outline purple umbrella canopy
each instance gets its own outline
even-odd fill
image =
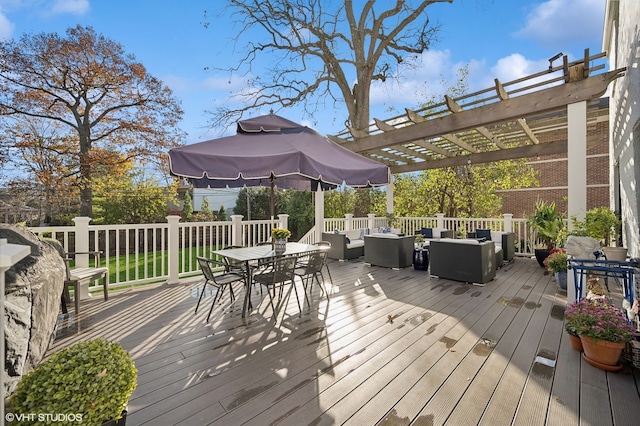
[[[238,122],[237,134],[230,136],[175,148],[169,151],[171,174],[187,178],[197,188],[213,187],[274,186],[285,189],[312,190],[334,188],[344,184],[354,187],[367,187],[385,185],[390,182],[389,170],[387,166],[348,150],[311,129],[276,115],[269,114]]]

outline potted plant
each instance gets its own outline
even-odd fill
[[[567,290],[567,259],[568,259],[566,251],[564,248],[555,248],[550,251],[549,256],[542,262],[548,270],[553,273],[556,281],[562,290]]]
[[[621,368],[619,364],[620,356],[627,343],[633,338],[636,332],[633,326],[629,324],[626,315],[618,308],[605,298],[592,299],[584,298],[571,305],[565,313],[571,318],[571,328],[577,332],[580,337],[584,352],[583,356],[587,362],[599,368],[611,371]]]
[[[281,228],[272,228],[272,239],[274,246],[273,245],[276,254],[283,254],[286,250],[286,240],[291,236],[291,232],[289,230]]]
[[[549,254],[550,250],[554,248],[559,235],[565,226],[562,215],[557,212],[557,208],[554,202],[547,203],[542,200],[537,200],[535,207],[534,214],[527,218],[529,224],[536,233],[537,240],[541,242],[543,246],[535,249],[536,258],[540,266],[544,267],[543,261]]]
[[[63,420],[85,424],[98,425],[111,422],[118,425],[124,425],[126,420],[126,405],[137,384],[137,370],[130,356],[118,343],[100,338],[77,343],[56,353],[29,373],[22,377],[10,401],[11,405],[8,411],[14,413],[35,416],[34,424],[53,424],[61,420],[50,416],[74,416]]]
[[[602,247],[608,260],[618,260],[622,261],[626,260],[627,249],[622,247],[612,247],[613,243],[617,240],[620,233],[621,222],[616,213],[607,207],[597,207],[586,212],[584,221],[579,221],[574,217],[572,217],[573,230],[571,234],[579,236],[588,236],[600,241]]]

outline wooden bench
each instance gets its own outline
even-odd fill
[[[104,301],[108,300],[108,287],[106,279],[108,272],[108,268],[104,267],[86,267],[71,269],[70,265],[70,261],[74,260],[76,255],[90,255],[95,257],[95,265],[100,265],[100,255],[103,253],[99,251],[92,251],[90,252],[70,252],[65,254],[64,261],[65,259],[66,272],[62,300],[62,310],[64,314],[68,313],[66,303],[70,301],[69,287],[73,285],[74,291],[75,314],[78,315],[80,310],[80,300],[79,293],[81,284],[87,283],[101,279],[103,279],[103,285]]]

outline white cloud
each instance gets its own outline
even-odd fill
[[[544,60],[535,61],[526,58],[517,52],[506,57],[499,59],[496,64],[491,69],[491,75],[503,82],[515,80],[544,70],[548,65],[548,61]]]
[[[67,14],[82,15],[88,12],[90,8],[89,0],[54,0],[49,11],[53,14]]]
[[[233,75],[230,78],[214,77],[207,78],[202,84],[203,88],[208,90],[212,90],[228,92],[235,92],[239,90],[243,89],[247,87],[247,80],[251,78],[250,76],[244,77]]]
[[[600,39],[602,32],[604,11],[606,0],[549,0],[538,5],[529,14],[523,27],[513,35],[518,37],[534,39],[544,46],[553,47],[557,46],[562,47],[569,43],[574,43],[584,41],[586,37]]]
[[[0,41],[6,40],[12,37],[15,26],[0,10]]]

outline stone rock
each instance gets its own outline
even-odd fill
[[[55,329],[59,312],[65,274],[65,263],[57,249],[50,243],[44,241],[24,227],[0,224],[0,238],[6,238],[8,243],[31,246],[31,253],[7,271],[5,275],[5,306],[4,315],[5,337],[5,395],[9,395],[15,388],[21,376],[32,370],[43,358],[55,335]]]

